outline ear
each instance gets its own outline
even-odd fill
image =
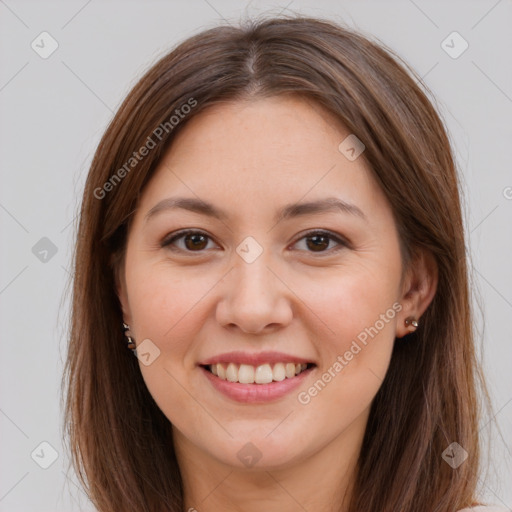
[[[114,256],[111,260],[116,290],[116,293],[120,302],[123,316],[123,322],[131,326],[131,311],[129,306],[126,283],[124,263],[125,257],[118,258]]]
[[[419,325],[421,322],[420,317],[425,311],[433,299],[437,290],[438,278],[438,267],[435,259],[431,252],[422,249],[416,253],[410,263],[406,273],[402,288],[402,295],[400,301],[402,308],[397,318],[396,338],[401,338],[413,331],[410,326],[405,325],[405,319],[409,317],[414,317]]]

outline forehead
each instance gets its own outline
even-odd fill
[[[258,210],[271,204],[278,206],[303,199],[310,201],[340,195],[348,202],[368,203],[368,198],[380,194],[362,157],[350,162],[339,150],[340,143],[350,134],[336,118],[314,102],[303,98],[279,96],[255,100],[224,103],[211,106],[191,119],[177,135],[148,184],[142,198],[141,207],[145,214],[159,201],[172,195],[188,196],[206,200],[216,198],[215,203],[227,210],[234,209],[254,215]]]
[[[186,150],[186,146],[200,142],[202,146],[218,153],[226,149],[232,152],[234,145],[239,150],[235,154],[241,158],[253,156],[248,152],[254,150],[258,154],[267,158],[273,153],[280,153],[284,157],[290,152],[298,157],[304,152],[308,152],[308,146],[314,145],[316,149],[330,150],[333,142],[337,151],[338,139],[349,134],[348,130],[335,116],[320,105],[310,99],[293,95],[225,102],[212,105],[189,121],[175,139],[174,145],[179,145],[181,151]],[[175,157],[179,156],[175,150]]]

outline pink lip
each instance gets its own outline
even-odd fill
[[[281,362],[284,363],[314,363],[314,361],[279,352],[266,352],[250,353],[239,351],[232,351],[234,352],[225,353],[217,355],[199,363],[199,365],[205,366],[220,363],[229,364],[227,363],[244,364],[258,366],[262,364],[268,363],[272,364]]]
[[[216,390],[222,393],[229,398],[242,403],[263,403],[278,399],[289,393],[298,387],[308,376],[315,367],[309,368],[293,378],[286,378],[282,381],[265,384],[247,384],[235,383],[221,379],[213,374],[205,368],[201,367],[200,369]]]

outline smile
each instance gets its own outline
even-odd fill
[[[282,352],[268,351],[253,352],[239,351],[232,351],[213,356],[199,361],[198,366],[211,387],[222,395],[237,402],[246,403],[264,403],[276,400],[289,394],[303,383],[317,369],[317,365],[310,356],[306,358]]]
[[[279,362],[274,364],[266,363],[257,366],[246,364],[238,364],[234,363],[224,364],[220,363],[208,365],[205,368],[220,379],[234,383],[249,384],[268,384],[272,382],[279,382],[293,378],[314,365],[311,363],[287,363]]]

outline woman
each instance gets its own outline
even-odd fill
[[[479,464],[477,383],[487,396],[474,351],[467,264],[456,170],[446,131],[430,101],[390,51],[345,28],[326,21],[302,17],[280,18],[207,30],[185,41],[151,68],[128,95],[99,144],[85,186],[75,256],[72,320],[66,375],[67,382],[66,423],[74,466],[98,511],[334,510],[345,512],[499,510],[480,506],[476,492]]]

